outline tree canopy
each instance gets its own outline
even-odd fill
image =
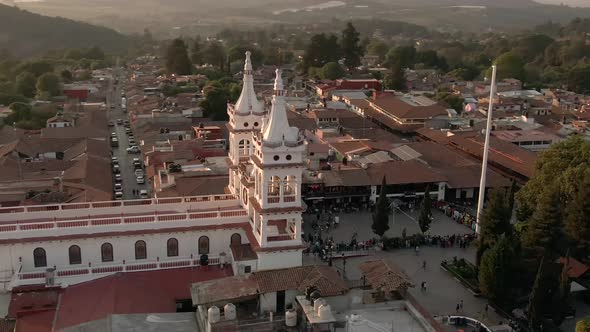
[[[36,85],[37,95],[45,97],[57,96],[61,94],[61,85],[59,77],[53,73],[45,73],[38,78]]]
[[[515,78],[521,80],[525,80],[524,61],[520,56],[514,52],[506,52],[498,57],[494,62],[497,66],[497,80],[508,78]],[[491,78],[491,69],[487,73],[488,78]]]
[[[329,62],[323,66],[321,70],[321,74],[322,78],[326,79],[333,80],[344,77],[346,73],[345,72],[341,65],[335,62]]]
[[[36,91],[36,84],[37,80],[35,76],[31,73],[26,71],[18,75],[16,79],[16,92],[26,97],[31,98],[35,97]]]
[[[340,46],[338,43],[338,39],[334,34],[328,35],[323,33],[313,35],[303,57],[303,68],[306,72],[311,67],[317,67],[319,68],[330,62],[337,62],[340,58]]]
[[[166,69],[169,74],[186,75],[190,75],[192,72],[192,65],[189,58],[188,53],[187,47],[185,43],[182,39],[177,38],[172,41],[168,47],[166,53]]]

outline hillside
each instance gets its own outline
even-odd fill
[[[129,41],[128,37],[110,29],[59,17],[49,17],[36,14],[17,8],[0,4],[0,50],[5,49],[18,56],[30,56],[37,55],[51,49],[82,48],[98,45],[107,52],[126,51]]]
[[[140,33],[147,27],[158,37],[170,37],[178,35],[211,34],[222,26],[240,27],[245,25],[249,28],[262,27],[272,24],[303,24],[329,22],[333,17],[341,20],[354,19],[380,19],[406,22],[446,31],[463,31],[480,32],[489,30],[509,32],[526,29],[550,21],[561,23],[566,23],[577,17],[590,17],[590,8],[576,8],[559,5],[544,4],[531,0],[247,0],[142,0],[139,7],[136,1],[102,0],[46,0],[37,2],[19,3],[20,7],[46,15],[61,16],[116,28],[127,33]],[[590,0],[570,0],[574,3]],[[555,2],[556,0],[537,0]]]

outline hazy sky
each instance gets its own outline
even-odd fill
[[[541,3],[552,4],[562,4],[560,3],[566,4],[571,6],[590,7],[590,0],[534,0]]]

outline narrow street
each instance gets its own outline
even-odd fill
[[[135,158],[139,158],[143,165],[143,159],[141,154],[130,154],[125,150],[129,147],[128,136],[125,132],[125,126],[122,124],[117,124],[117,120],[121,119],[122,121],[129,120],[128,113],[122,111],[121,100],[122,86],[125,80],[125,74],[118,68],[115,75],[119,80],[118,84],[114,85],[114,89],[111,88],[108,105],[109,109],[109,120],[114,122],[114,126],[110,127],[111,133],[116,132],[119,143],[119,147],[112,147],[112,156],[117,157],[119,162],[120,172],[122,179],[123,199],[134,199],[139,198],[138,194],[134,195],[132,190],[147,190],[150,197],[151,197],[150,187],[147,182],[143,184],[137,184],[133,160]],[[111,105],[115,106],[112,109]]]

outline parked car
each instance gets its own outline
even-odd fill
[[[117,133],[116,132],[112,132],[111,135],[112,138],[116,138],[117,137]]]
[[[118,192],[123,190],[122,188],[122,184],[120,183],[115,183],[114,188],[115,192]]]
[[[117,119],[116,121],[117,125],[122,125],[123,124],[123,120],[121,119]]]
[[[136,179],[137,184],[143,184],[145,183],[145,179],[143,175],[139,175],[141,176],[137,176]]]
[[[115,174],[115,183],[120,183],[122,182],[122,178],[121,174]]]
[[[123,192],[119,191],[120,192],[115,192],[115,200],[122,200],[123,198]]]
[[[114,137],[111,137],[111,146],[114,147],[118,147],[119,145],[118,139]]]
[[[141,152],[138,146],[134,145],[126,149],[128,153],[132,154],[136,154]]]
[[[143,176],[144,176],[144,173],[142,169],[136,169],[134,173],[136,177]]]
[[[113,173],[118,174],[120,173],[120,166],[118,165],[114,165],[113,168]]]
[[[135,146],[136,144],[135,140],[134,139],[130,139],[129,138],[128,143],[130,146]]]
[[[118,164],[118,158],[116,157],[112,157],[111,159],[113,164]]]
[[[113,120],[109,121],[108,126],[108,127],[112,127],[116,124],[112,121]]]
[[[149,198],[147,190],[140,190],[140,198]]]

